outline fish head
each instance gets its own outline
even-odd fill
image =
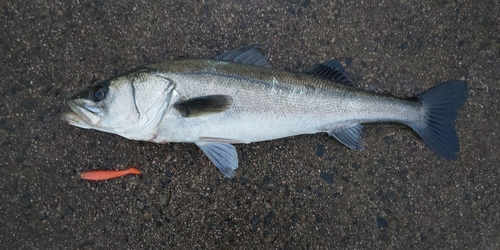
[[[167,108],[171,98],[174,87],[174,85],[169,79],[157,74],[149,72],[137,72],[113,78],[105,81],[76,94],[67,100],[67,103],[72,110],[62,114],[62,119],[74,126],[87,129],[92,129],[110,133],[114,133],[130,139],[141,140],[148,140],[156,126],[163,116]]]

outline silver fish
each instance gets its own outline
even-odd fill
[[[295,73],[271,69],[264,55],[254,45],[239,48],[207,58],[170,61],[142,66],[123,75],[111,78],[71,97],[67,102],[72,111],[63,113],[62,118],[70,124],[78,127],[116,134],[132,140],[140,140],[160,143],[171,142],[195,143],[227,178],[233,177],[238,166],[238,157],[235,147],[231,144],[257,142],[304,134],[326,132],[351,149],[363,149],[361,137],[362,123],[385,122],[396,122],[410,126],[438,154],[449,159],[456,159],[459,147],[454,121],[458,110],[467,99],[467,83],[459,80],[448,81],[410,99],[404,99],[364,91],[348,86],[351,82],[349,75],[336,59],[332,59],[305,72]]]

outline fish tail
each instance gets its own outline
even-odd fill
[[[467,97],[467,85],[465,81],[456,80],[452,80],[436,86],[417,96],[417,97],[423,104],[426,110],[424,123],[421,122],[417,123],[409,124],[424,141],[437,153],[447,159],[456,159],[459,148],[459,142],[455,126],[455,119],[457,114],[457,110],[463,105]]]
[[[140,170],[139,170],[136,168],[132,167],[132,168],[129,169],[129,173],[132,174],[142,175],[141,174]]]

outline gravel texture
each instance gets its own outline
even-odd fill
[[[499,154],[500,40],[500,4],[495,1],[324,1],[296,0],[272,2],[260,1],[98,1],[1,1],[0,6],[0,168],[0,245],[9,249],[369,249],[500,249],[500,158]],[[325,134],[308,135],[237,146],[241,163],[235,178],[226,180],[194,144],[163,145],[128,140],[114,135],[69,126],[60,119],[61,112],[68,110],[65,99],[96,82],[143,64],[178,58],[200,57],[259,42],[273,67],[295,71],[305,70],[332,57],[340,58],[355,80],[356,87],[378,92],[389,92],[397,96],[411,96],[446,80],[461,79],[468,81],[469,97],[456,119],[461,151],[457,161],[444,160],[433,153],[411,129],[397,124],[369,124],[364,131],[365,151],[351,151]],[[136,166],[143,171],[142,177],[133,176],[102,182],[81,181],[78,173],[91,169],[121,169]]]

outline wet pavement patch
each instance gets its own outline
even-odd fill
[[[317,145],[316,152],[316,154],[318,157],[322,157],[323,156],[325,151],[325,147],[322,145]]]
[[[321,173],[320,176],[325,182],[329,184],[333,184],[334,180],[334,175],[331,173]]]
[[[384,229],[388,227],[388,223],[386,219],[382,217],[377,216],[377,225],[379,229]]]

